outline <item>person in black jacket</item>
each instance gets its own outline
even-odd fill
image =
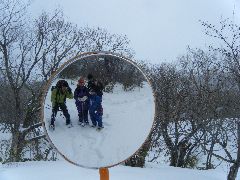
[[[87,87],[89,91],[90,96],[91,95],[96,93],[96,94],[102,98],[103,92],[102,94],[103,88],[103,86],[101,82],[96,80],[96,78],[95,80],[92,74],[88,74],[87,79],[88,77],[88,82]]]
[[[88,79],[89,79],[88,83],[89,97],[90,101],[89,112],[92,123],[92,127],[94,127],[98,126],[98,130],[99,130],[103,128],[102,119],[103,111],[102,104],[103,86],[101,82],[94,79],[92,75],[88,75]]]

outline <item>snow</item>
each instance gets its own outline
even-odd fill
[[[75,100],[71,100],[67,99],[67,105],[71,118],[73,124],[73,128],[67,128],[65,124],[65,119],[58,113],[55,124],[55,131],[49,131],[49,126],[51,114],[51,105],[50,98],[51,92],[50,88],[45,101],[45,122],[48,134],[51,140],[58,150],[71,161],[83,167],[104,167],[113,165],[121,162],[128,158],[138,150],[143,143],[150,132],[154,118],[154,100],[151,88],[149,84],[145,83],[144,84],[143,88],[136,88],[132,91],[124,91],[120,84],[116,85],[112,93],[104,93],[103,98],[103,122],[104,128],[100,132],[90,126],[82,127],[78,125],[78,115],[75,103]],[[76,85],[73,81],[68,80],[69,84],[74,92]],[[58,79],[52,84],[55,85]]]
[[[58,115],[56,131],[52,133],[48,132],[57,148],[71,160],[85,166],[97,166],[115,163],[125,159],[139,147],[147,134],[153,119],[149,114],[153,115],[153,101],[150,87],[145,84],[143,88],[137,88],[133,91],[126,92],[122,91],[121,85],[116,86],[113,93],[104,93],[103,99],[104,113],[103,122],[105,126],[102,132],[98,132],[94,129],[89,127],[84,128],[77,125],[77,119],[76,108],[73,100],[68,100],[67,104],[69,108],[74,125],[71,129],[66,128],[64,118]],[[91,180],[99,179],[98,169],[87,169],[75,166],[69,163],[60,157],[60,161],[21,162],[23,163],[0,164],[0,180],[57,180],[61,179],[76,180],[82,179]],[[134,168],[120,165],[109,168],[110,176],[110,180],[158,180],[162,179],[173,180],[226,180],[228,168],[225,165],[225,171],[218,167],[216,170],[195,170],[183,168],[176,168],[165,165],[153,163],[147,163],[145,168]],[[12,135],[8,132],[0,134],[0,140],[10,140]],[[51,107],[49,103],[49,93],[46,100],[46,115],[50,115],[51,111]],[[123,118],[126,116],[131,117],[125,122]],[[102,160],[98,152],[104,155]],[[77,145],[82,145],[78,150]],[[4,151],[0,156],[5,156]],[[162,154],[162,159],[167,158]],[[147,121],[143,121],[145,117]],[[148,116],[144,113],[149,113]],[[74,85],[72,87],[74,91]],[[123,126],[127,124],[129,126]],[[119,152],[117,148],[120,148]],[[238,179],[240,178],[238,174]]]
[[[11,133],[6,131],[7,132],[2,132],[1,130],[0,141],[6,140],[10,140],[11,138]]]
[[[98,170],[88,169],[78,167],[64,161],[56,161],[54,162],[28,162],[9,165],[0,165],[0,179],[3,180],[59,180],[63,179],[72,180],[77,180],[81,179],[86,180],[95,180],[100,179],[99,177]],[[226,175],[222,172],[215,170],[211,170],[205,171],[186,169],[155,165],[155,167],[151,165],[146,168],[135,168],[124,166],[119,165],[112,168],[109,168],[110,180],[158,180],[162,179],[173,180],[220,180],[226,180]]]
[[[105,127],[102,131],[98,132],[94,129],[89,127],[82,127],[77,125],[77,114],[74,100],[68,100],[67,104],[73,121],[74,127],[69,129],[65,127],[65,119],[58,114],[56,131],[52,132],[48,132],[56,147],[71,160],[87,167],[95,167],[115,164],[125,159],[134,152],[135,152],[145,139],[150,130],[153,119],[154,107],[151,89],[146,83],[142,88],[137,88],[133,91],[126,92],[122,91],[121,85],[116,86],[113,93],[104,93],[103,100],[104,115],[103,120]],[[94,180],[99,179],[98,169],[88,169],[76,166],[66,161],[60,157],[60,161],[21,162],[23,163],[0,164],[0,180],[57,180],[61,179],[76,180],[82,179],[87,180]],[[225,171],[218,167],[216,170],[195,170],[184,168],[176,168],[161,164],[147,162],[146,168],[134,168],[120,165],[109,168],[110,176],[110,180],[158,180],[162,179],[173,180],[224,180],[226,179],[229,168],[225,166]],[[51,114],[51,107],[49,101],[49,91],[46,100],[46,105],[45,114],[48,119]],[[0,140],[11,140],[11,134],[8,132],[0,134]],[[162,159],[168,158],[161,154]],[[73,83],[72,87],[73,91],[75,87]],[[1,156],[5,155],[3,151]],[[237,180],[240,178],[238,174]]]

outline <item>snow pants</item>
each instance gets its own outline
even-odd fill
[[[62,111],[64,116],[65,116],[66,120],[66,124],[69,124],[70,122],[70,113],[69,115],[67,107],[65,103],[59,103],[55,105],[52,109],[51,124],[52,125],[54,125],[55,118],[57,114],[57,112],[61,110]]]
[[[102,97],[95,95],[91,95],[90,98],[90,103],[89,112],[92,123],[94,126],[103,127],[102,122],[103,109],[102,106]]]
[[[83,122],[87,124],[89,124],[88,118],[89,102],[87,101],[84,102],[76,101],[77,111],[78,109],[79,122],[83,123]]]

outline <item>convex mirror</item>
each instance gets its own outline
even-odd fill
[[[92,53],[83,53],[68,61],[60,67],[50,79],[45,89],[42,112],[44,128],[46,134],[50,142],[61,155],[68,161],[74,164],[82,167],[91,168],[110,167],[118,164],[126,160],[139,150],[150,133],[154,120],[155,108],[154,95],[149,80],[139,67],[131,60],[120,55],[107,52],[96,52]]]

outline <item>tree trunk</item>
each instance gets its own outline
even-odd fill
[[[172,152],[171,151],[170,158],[170,166],[172,166],[176,167],[177,166],[178,158],[178,152],[176,151]]]
[[[227,180],[235,180],[236,179],[239,167],[239,163],[234,163],[230,168],[229,174],[228,175]]]
[[[211,169],[213,169],[213,166],[211,160],[212,162],[212,156],[213,150],[215,143],[215,142],[216,141],[212,140],[210,149],[207,155],[206,166],[206,170]]]
[[[237,143],[238,149],[237,154],[237,158],[233,165],[230,168],[230,172],[229,170],[228,178],[226,179],[231,180],[235,180],[237,176],[238,170],[240,166],[240,121],[238,118],[237,123]]]
[[[16,117],[14,123],[13,121],[13,126],[11,131],[12,133],[12,139],[10,151],[9,157],[7,161],[10,162],[17,162],[21,161],[22,152],[24,147],[24,142],[25,136],[20,130],[20,125],[22,121],[22,113],[21,111],[19,91],[17,89],[14,91],[15,99],[15,103]]]
[[[184,167],[185,165],[185,158],[187,154],[187,152],[189,149],[191,145],[192,144],[188,144],[187,141],[183,141],[178,144],[177,150],[172,152],[171,155],[171,159],[170,166],[179,167]]]
[[[18,131],[14,131],[12,134],[12,139],[10,151],[9,157],[7,161],[10,162],[18,162],[22,160],[22,153],[24,146],[25,142],[24,144],[24,137],[22,133]]]

